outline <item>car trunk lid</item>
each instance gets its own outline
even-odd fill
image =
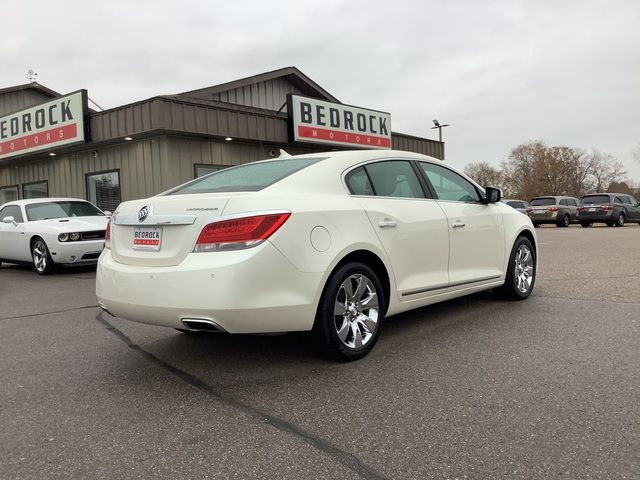
[[[111,247],[114,260],[127,265],[160,267],[179,265],[192,250],[196,240],[203,227],[221,215],[230,197],[242,195],[225,193],[200,195],[191,194],[154,197],[144,200],[123,203],[114,217],[111,232]]]

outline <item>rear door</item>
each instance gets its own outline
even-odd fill
[[[505,235],[502,215],[499,204],[483,204],[478,191],[472,183],[457,173],[441,165],[428,162],[418,162],[436,195],[439,203],[447,218],[450,241],[449,264],[450,286],[461,286],[478,282],[486,282],[497,279],[503,274],[505,255]]]
[[[351,193],[358,201],[367,214],[372,225],[391,262],[399,294],[401,301],[431,295],[434,290],[448,286],[449,243],[447,221],[443,211],[435,200],[429,197],[428,191],[422,182],[412,162],[407,160],[387,160],[370,163],[355,169],[346,175],[345,180]]]

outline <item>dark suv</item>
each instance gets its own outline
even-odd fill
[[[632,196],[627,194],[611,193],[596,193],[583,196],[580,201],[580,206],[578,209],[578,220],[583,227],[588,227],[595,223],[605,223],[610,227],[617,226],[622,227],[627,221],[640,223],[640,203]]]
[[[577,222],[577,213],[578,201],[575,197],[561,196],[545,196],[532,199],[526,211],[535,228],[540,224],[547,223],[553,223],[560,227],[567,227],[572,223]]]

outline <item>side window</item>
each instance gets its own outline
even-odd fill
[[[620,197],[622,201],[622,203],[626,204],[631,205],[632,203],[630,198],[626,196],[622,196],[624,197]]]
[[[371,196],[374,195],[373,188],[366,172],[365,171],[364,167],[360,167],[348,173],[346,177],[346,183],[348,187],[350,192],[355,195],[367,195]]]
[[[444,167],[434,164],[423,162],[418,162],[436,192],[438,199],[443,200],[469,202],[480,202],[480,197],[474,185],[458,174]]]
[[[566,199],[562,199],[559,201],[559,205],[567,206],[568,204],[567,200]]]
[[[6,217],[10,216],[14,217],[14,220],[18,223],[23,223],[23,217],[19,206],[11,205],[3,208],[0,212],[0,223]]]
[[[390,161],[378,162],[366,165],[366,171],[371,180],[375,196],[407,198],[425,198],[425,194],[420,184],[418,177],[409,161],[395,160]]]
[[[613,203],[622,203],[622,201],[620,197],[616,196],[613,201]]]
[[[574,206],[578,206],[578,202],[577,199],[571,199],[570,202],[571,205]]]

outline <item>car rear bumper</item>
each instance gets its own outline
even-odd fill
[[[603,222],[605,223],[613,221],[618,215],[614,216],[612,211],[605,213],[582,213],[578,214],[577,218],[578,222],[587,223],[594,223]]]
[[[529,214],[529,216],[532,222],[538,224],[552,223],[556,223],[559,221],[557,216],[557,212],[554,212],[554,213],[546,215],[533,215]]]
[[[261,333],[311,330],[322,283],[323,273],[304,273],[295,268],[272,244],[266,242],[251,249],[229,252],[192,253],[179,265],[167,267],[153,267],[125,265],[114,261],[110,250],[105,250],[97,265],[96,292],[100,305],[113,315],[139,322],[174,328],[185,328],[182,319],[210,320],[229,333]]]

